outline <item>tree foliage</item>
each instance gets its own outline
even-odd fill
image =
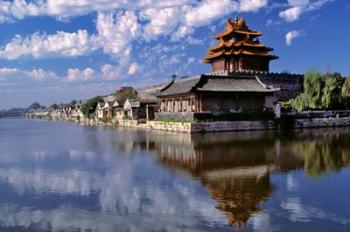
[[[340,73],[326,74],[322,74],[318,72],[314,71],[310,71],[305,74],[304,79],[304,92],[299,95],[294,99],[290,100],[287,104],[297,111],[321,109],[345,109],[345,103],[344,105],[345,98],[343,97],[347,94],[350,94],[350,82],[345,80]],[[348,88],[344,87],[347,83]]]
[[[350,107],[350,77],[346,78],[345,79],[344,84],[343,84],[341,92],[341,96],[343,100],[343,102],[346,108],[349,109]]]
[[[116,95],[116,100],[121,103],[124,104],[127,99],[131,99],[137,97],[137,91],[131,87],[126,88],[124,87],[117,91],[116,92],[115,97]]]
[[[90,118],[93,116],[97,106],[98,102],[102,101],[102,98],[99,96],[92,98],[88,100],[84,103],[83,103],[81,107],[81,111],[84,115],[85,117]]]

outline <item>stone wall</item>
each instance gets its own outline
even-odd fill
[[[320,118],[300,119],[295,119],[294,124],[294,128],[312,128],[331,127],[335,127],[350,126],[350,117],[345,117],[343,118]]]
[[[139,123],[134,120],[123,120],[119,122],[119,126],[124,126],[134,128],[152,130],[158,130],[174,132],[192,133],[207,132],[217,132],[240,131],[268,130],[283,130],[288,129],[282,127],[278,122],[270,121],[235,121],[231,122],[227,121],[219,122],[171,122],[153,121],[149,121],[145,123]],[[295,129],[308,128],[335,127],[350,126],[350,117],[343,118],[324,118],[302,119],[295,119],[291,127]]]
[[[199,132],[211,132],[236,131],[259,130],[269,130],[276,129],[276,126],[273,121],[266,122],[260,121],[247,121],[225,122],[192,122],[194,123],[186,122],[171,122],[153,121],[149,121],[146,123],[140,124],[133,120],[122,120],[118,125],[123,126],[134,128],[143,129],[158,130],[174,132],[194,133]]]
[[[303,90],[303,79],[304,81],[303,75],[292,74],[284,73],[268,73],[264,75],[258,75],[260,79],[264,84],[273,86],[274,87],[280,88],[281,90],[279,94],[279,98],[281,101],[285,101],[295,97],[300,94]]]

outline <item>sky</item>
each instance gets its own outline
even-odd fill
[[[16,0],[10,1],[0,0],[0,110],[15,107],[25,107],[36,101],[46,105],[68,102],[111,93],[122,86],[144,87],[150,85],[168,82],[173,74],[180,76],[191,76],[210,72],[210,65],[203,63],[201,58],[207,53],[207,49],[216,43],[212,36],[224,30],[227,19],[243,16],[250,28],[262,32],[261,42],[274,49],[273,53],[281,58],[270,63],[270,70],[274,72],[288,71],[292,73],[303,73],[312,69],[322,72],[339,72],[346,76],[350,76],[350,0],[175,0],[31,0]]]

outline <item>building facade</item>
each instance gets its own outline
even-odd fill
[[[169,85],[162,89],[158,97],[160,100],[160,112],[165,113],[222,113],[244,111],[272,110],[274,103],[278,100],[276,94],[279,90],[278,88],[274,88],[263,84],[258,77],[239,77],[211,75],[202,75],[199,77],[189,78],[171,82]]]

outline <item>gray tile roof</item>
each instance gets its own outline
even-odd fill
[[[170,83],[167,87],[163,88],[158,96],[162,96],[182,94],[188,93],[192,91],[232,92],[262,92],[266,93],[279,91],[279,89],[264,85],[260,80],[254,77],[250,77],[244,76],[245,77],[229,76],[223,76],[201,75],[203,76],[191,78],[179,80]]]
[[[191,91],[197,84],[201,79],[201,77],[197,76],[197,77],[182,79],[172,82],[167,86],[163,89],[161,91],[159,95],[158,96],[174,95],[187,93]]]
[[[202,84],[199,85],[201,86],[196,89],[199,91],[205,91],[226,92],[274,92],[278,91],[277,89],[267,86],[261,83],[255,78],[251,78],[245,77],[241,78],[229,77],[210,77],[205,79]]]

